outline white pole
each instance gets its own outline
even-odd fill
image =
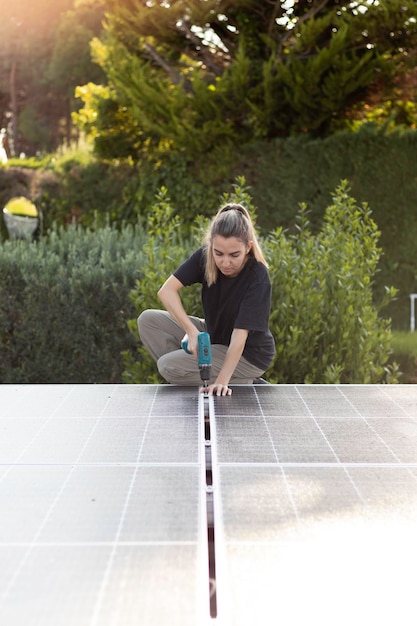
[[[415,331],[415,301],[417,297],[417,294],[410,294],[410,331],[413,332]]]

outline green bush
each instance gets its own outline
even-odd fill
[[[207,158],[204,163],[192,163],[184,153],[172,153],[160,154],[160,159],[147,162],[142,162],[138,168],[138,174],[132,182],[131,189],[133,194],[134,204],[138,213],[149,215],[153,210],[155,198],[162,187],[168,189],[174,210],[184,222],[195,219],[200,215],[211,215],[218,200],[221,185],[224,185],[224,167],[219,160],[215,164]],[[230,169],[226,172],[230,175]]]
[[[378,266],[381,251],[378,245],[379,233],[367,205],[357,206],[345,182],[336,189],[332,203],[326,210],[322,227],[317,235],[311,233],[305,206],[299,215],[298,234],[286,236],[281,228],[269,237],[266,243],[273,291],[271,326],[277,345],[277,355],[267,375],[271,381],[282,383],[371,383],[395,381],[395,367],[389,367],[391,334],[389,321],[379,317],[379,310],[395,296],[395,289],[387,289],[385,298],[377,308],[373,302],[372,281]]]
[[[262,242],[269,262],[273,293],[271,327],[277,346],[277,356],[267,375],[270,382],[287,383],[363,383],[396,382],[395,364],[389,367],[391,333],[389,321],[379,318],[379,311],[394,295],[395,290],[387,289],[386,296],[377,308],[373,303],[372,282],[380,258],[379,233],[367,206],[357,206],[345,182],[338,188],[326,213],[322,229],[318,234],[313,234],[309,227],[305,207],[299,215],[297,235],[289,235],[279,228]],[[200,241],[197,237],[184,238],[184,225],[163,197],[153,215],[144,249],[146,270],[130,296],[138,313],[145,309],[161,307],[156,295],[159,287]],[[125,356],[124,381],[132,383],[160,382],[155,364],[141,345],[136,359],[130,354]],[[190,314],[201,315],[200,286],[191,286],[182,292],[185,309]],[[232,200],[248,202],[247,190],[237,185]],[[135,319],[130,322],[131,330],[137,335]]]
[[[184,220],[193,219],[200,214],[210,213],[220,193],[220,187],[224,181],[224,166],[206,161],[204,169],[200,169],[199,164],[191,163],[184,154],[175,154],[168,152],[153,161],[143,161],[139,166],[126,161],[110,161],[98,160],[86,151],[71,151],[58,158],[51,158],[42,169],[31,169],[27,160],[21,162],[19,168],[0,168],[0,202],[6,203],[12,196],[23,195],[31,198],[43,214],[43,228],[45,232],[55,224],[63,225],[75,221],[87,227],[108,222],[119,224],[129,222],[135,224],[138,217],[152,212],[155,197],[162,187],[168,188],[176,210]]]
[[[138,227],[128,226],[119,232],[109,226],[100,228],[94,232],[74,226],[52,230],[47,237],[31,243],[15,240],[4,241],[0,250],[0,382],[5,383],[99,383],[120,382],[123,367],[121,351],[135,348],[135,343],[127,327],[127,321],[134,313],[129,294],[143,266],[142,246],[144,242],[144,230],[139,223]]]
[[[192,251],[193,236],[189,234],[190,230],[175,213],[166,191],[162,189],[157,199],[147,224],[147,238],[143,248],[143,254],[146,264],[142,276],[129,296],[138,314],[146,309],[158,309],[162,307],[157,295],[158,289]],[[154,362],[145,348],[140,344],[138,348],[136,358],[128,351],[124,352],[124,367],[123,380],[127,383],[150,383],[163,382],[157,371]],[[186,310],[197,316],[202,314],[198,291],[190,286],[182,290],[182,299]],[[138,337],[137,323],[136,318],[129,320],[129,327],[134,337]]]

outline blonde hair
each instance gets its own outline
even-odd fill
[[[251,218],[246,208],[239,204],[227,204],[220,209],[212,221],[205,235],[205,242],[206,246],[205,250],[206,258],[205,276],[208,286],[216,282],[218,274],[218,270],[214,260],[213,249],[212,243],[215,236],[219,235],[226,238],[234,237],[242,241],[246,246],[251,242],[253,244],[248,254],[266,266],[268,265],[261,250]]]

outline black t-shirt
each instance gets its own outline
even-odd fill
[[[203,248],[199,248],[175,271],[174,276],[185,286],[197,283],[202,283],[202,302],[206,326],[213,344],[229,345],[233,328],[244,329],[249,331],[243,354],[249,362],[265,371],[269,366],[275,353],[275,344],[269,329],[269,320],[271,301],[271,285],[267,269],[264,264],[257,261],[254,257],[250,257],[242,269],[236,277],[227,277],[219,271],[216,282],[209,287],[205,279],[205,257]]]

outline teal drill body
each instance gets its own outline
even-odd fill
[[[207,382],[210,378],[212,357],[211,352],[210,334],[206,332],[200,332],[198,335],[198,347],[197,349],[198,355],[197,359],[200,372],[200,376],[205,386],[207,386]],[[188,345],[188,338],[186,335],[181,343],[182,348],[189,354]]]

